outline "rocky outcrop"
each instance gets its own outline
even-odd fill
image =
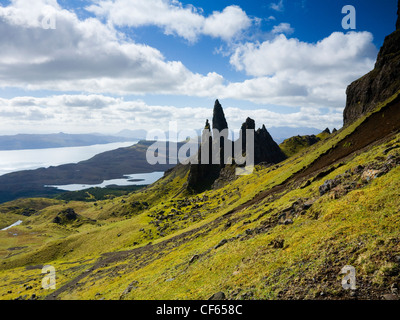
[[[278,163],[286,159],[285,155],[271,136],[264,125],[259,129],[255,133],[254,154],[254,158],[255,164],[263,163],[274,164]]]
[[[218,100],[216,100],[214,105],[212,123],[212,128],[221,131],[228,128],[228,126],[222,107]]]
[[[198,152],[197,157],[198,164],[190,164],[190,169],[188,179],[188,188],[193,191],[200,192],[206,189],[208,189],[219,176],[221,168],[219,164],[213,165],[212,162],[212,147],[213,141],[212,139],[210,125],[208,120],[206,120],[205,128],[203,129],[201,141],[201,145]],[[202,158],[202,154],[201,150],[204,148],[205,144],[208,144],[208,151],[209,155],[208,160],[206,164],[202,163],[201,158]]]
[[[221,170],[225,167],[224,154],[224,140],[221,136],[219,143],[219,148],[217,147],[216,142],[212,137],[212,135],[209,121],[207,120],[202,133],[201,142],[197,157],[198,161],[198,164],[191,164],[188,180],[188,189],[199,192],[210,188],[220,175]],[[221,105],[217,99],[214,105],[212,123],[212,129],[220,132],[225,129],[228,129],[228,125]],[[202,160],[202,149],[207,148],[208,146],[208,160],[205,164]],[[219,156],[219,164],[213,164],[213,152],[215,152],[218,148]],[[229,139],[227,143],[232,143]]]
[[[346,92],[347,97],[346,106],[344,110],[344,125],[348,125],[361,116],[371,111],[376,107],[378,103],[382,102],[394,95],[400,89],[400,17],[398,16],[396,27],[396,31],[386,37],[383,45],[378,54],[374,69],[367,74],[349,85]],[[400,7],[400,0],[398,6]]]
[[[400,28],[400,0],[398,0],[398,9],[397,13],[398,17],[396,24],[396,30],[399,30]]]
[[[77,220],[79,217],[79,215],[71,208],[67,208],[67,209],[60,212],[57,215],[53,220],[52,222],[58,224],[63,224]]]
[[[217,99],[213,111],[212,128],[214,133],[211,134],[209,121],[207,119],[202,135],[201,146],[197,155],[198,164],[191,164],[188,180],[188,189],[199,192],[212,187],[217,188],[232,180],[235,173],[234,151],[235,143],[231,140],[220,137],[220,141],[216,140],[214,135],[216,131],[220,132],[229,128],[221,105]],[[264,125],[259,129],[255,131],[255,121],[248,117],[241,127],[240,134],[242,141],[241,149],[243,156],[246,152],[246,142],[247,144],[246,130],[254,130],[254,164],[264,163],[275,164],[285,159],[285,155],[273,139]],[[202,149],[207,147],[204,144],[208,144],[209,157],[207,163],[201,162],[202,154]],[[214,152],[219,152],[219,164],[212,164],[212,157]],[[227,143],[232,145],[232,153],[225,155],[225,148]],[[233,165],[226,165],[228,158],[233,158]]]
[[[255,121],[248,117],[242,125],[240,131],[240,136],[242,140],[242,154],[246,153],[246,145],[247,143],[246,130],[254,130],[254,163],[257,164],[264,162],[274,164],[283,161],[286,157],[278,145],[273,139],[269,133],[264,125],[260,129],[255,130]]]

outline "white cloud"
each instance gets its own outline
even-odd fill
[[[35,98],[15,98],[1,110],[3,115],[20,114],[24,121],[55,118],[61,120],[69,119],[72,124],[87,116],[88,122],[98,126],[108,113],[107,124],[116,124],[127,117],[139,121],[152,118],[142,110],[148,106],[138,103],[133,106],[122,101],[107,100],[104,95],[108,93],[123,95],[167,94],[213,98],[231,98],[259,103],[301,107],[323,108],[329,107],[342,109],[345,103],[345,89],[349,83],[372,69],[377,51],[372,42],[372,34],[365,32],[333,33],[328,37],[316,43],[308,43],[279,34],[269,41],[237,44],[230,58],[231,65],[247,74],[248,80],[229,83],[219,73],[211,72],[205,75],[191,72],[179,61],[167,61],[160,51],[147,45],[135,43],[116,31],[112,25],[103,23],[96,18],[81,20],[72,12],[61,8],[55,0],[35,0],[32,6],[21,0],[13,0],[9,6],[0,7],[0,87],[16,87],[34,90],[51,90],[65,92],[81,92],[102,94],[100,98],[96,95],[64,97],[59,101],[60,97],[42,101]],[[190,20],[194,28],[180,29],[180,25],[169,24],[170,17],[166,16],[163,28],[169,26],[172,33],[189,32],[183,36],[205,34],[228,39],[244,28],[248,21],[239,7],[230,6],[207,17],[193,7],[184,7],[177,1],[170,2],[151,0],[159,4],[163,13],[165,3],[170,4],[167,8],[173,17],[183,17],[183,23]],[[122,0],[98,2],[97,8],[102,8],[126,25],[128,17],[112,10],[117,2]],[[57,30],[43,30],[40,19],[50,12],[56,16]],[[162,106],[148,109],[155,115],[172,115],[171,110],[179,114],[185,109]],[[58,104],[69,111],[82,109],[85,113],[71,112],[72,118],[65,112],[58,113]],[[153,23],[149,15],[136,23]],[[146,2],[139,1],[129,2],[143,5],[142,11],[148,8]],[[133,113],[123,113],[122,106]],[[153,19],[157,20],[157,11],[153,11]],[[311,121],[322,118],[318,113]],[[49,107],[42,110],[42,103]],[[187,123],[194,119],[187,116]],[[19,104],[25,108],[16,110]],[[230,18],[223,24],[225,16]]]
[[[279,34],[281,33],[286,34],[288,35],[293,33],[294,31],[294,30],[289,23],[280,23],[280,24],[273,27],[272,33],[275,34]]]
[[[134,1],[126,0],[104,0],[85,8],[100,17],[106,18],[112,24],[118,26],[123,26],[136,27],[154,25],[162,28],[167,35],[173,34],[184,38],[189,41],[194,42],[201,35],[207,35],[228,41],[242,32],[251,26],[251,20],[241,8],[235,5],[228,6],[222,12],[216,11],[206,18],[200,10],[191,5],[187,6],[183,6],[179,1],[174,0],[138,0]]]
[[[276,3],[272,3],[270,4],[270,8],[276,11],[281,12],[284,10],[283,0],[280,0],[280,1]]]
[[[247,43],[237,47],[230,60],[231,64],[238,70],[243,71],[253,78],[240,83],[233,83],[226,85],[225,96],[247,99],[259,103],[274,103],[292,106],[317,106],[343,108],[345,100],[345,88],[353,81],[373,68],[377,51],[372,42],[372,35],[368,32],[351,32],[344,34],[336,31],[328,37],[316,43],[306,43],[293,38],[289,39],[283,34],[278,35],[272,40],[261,43]]]
[[[148,130],[157,129],[168,130],[170,121],[177,121],[179,130],[192,129],[201,129],[204,125],[206,119],[212,119],[212,103],[207,107],[193,107],[189,106],[180,108],[168,105],[149,105],[140,100],[126,101],[122,98],[94,94],[88,95],[78,94],[76,95],[55,95],[42,98],[26,96],[9,99],[0,98],[0,121],[2,125],[0,131],[17,132],[25,131],[47,133],[62,131],[76,133],[93,132],[100,131],[104,133],[115,133],[125,128],[130,129],[143,129]],[[249,109],[245,110],[234,106],[230,106],[221,101],[229,126],[233,130],[238,130],[247,117],[255,119],[258,127],[265,123],[267,128],[281,126],[293,126],[314,127],[322,129],[326,127],[339,127],[342,121],[341,111],[332,110],[326,114],[315,108],[302,108],[292,113],[284,114],[270,111],[264,108]]]
[[[230,6],[225,8],[222,12],[213,12],[213,14],[205,19],[203,30],[203,33],[212,36],[216,38],[219,37],[227,41],[231,39],[242,31],[250,27],[251,21],[246,14],[240,7],[236,6]]]
[[[23,87],[32,90],[52,90],[103,93],[108,92],[126,94],[164,93],[169,94],[192,93],[205,94],[209,88],[214,88],[222,83],[222,77],[212,72],[205,76],[190,71],[179,61],[166,61],[161,52],[154,48],[124,39],[124,35],[94,18],[79,20],[75,13],[61,8],[55,0],[37,0],[30,2],[15,0],[8,6],[0,8],[0,33],[2,37],[0,44],[0,86]],[[57,29],[43,29],[41,20],[49,10],[55,15]]]

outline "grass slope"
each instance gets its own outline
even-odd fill
[[[11,223],[22,217],[23,224],[0,233],[0,299],[23,298],[56,299],[205,299],[222,290],[229,299],[339,299],[346,298],[377,299],[390,292],[392,284],[397,284],[400,270],[400,200],[398,186],[400,175],[400,134],[390,126],[397,99],[393,97],[371,114],[293,156],[280,164],[266,168],[258,165],[251,175],[241,177],[219,189],[192,195],[186,191],[187,167],[178,166],[156,183],[130,194],[95,202],[54,200],[40,205],[43,199],[33,199],[17,204],[3,204],[0,208],[2,223]],[[342,289],[340,271],[347,264],[356,268],[358,290],[351,293]],[[55,266],[57,277],[57,290],[41,290],[41,267],[48,264]],[[388,131],[382,130],[362,141],[357,138],[370,128],[375,118],[388,118]],[[79,222],[61,225],[53,222],[54,218],[70,207],[81,217]],[[21,210],[35,209],[30,216],[21,215]]]

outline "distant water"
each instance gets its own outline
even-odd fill
[[[101,183],[96,185],[82,184],[58,185],[48,185],[45,187],[55,187],[58,189],[66,191],[77,191],[84,190],[89,188],[96,187],[104,188],[111,185],[125,186],[134,185],[147,185],[153,183],[159,179],[164,176],[164,172],[154,172],[150,173],[146,173],[125,175],[123,179],[118,179],[106,180]]]
[[[50,166],[56,166],[69,163],[76,163],[82,161],[87,160],[100,153],[120,148],[121,147],[127,147],[135,144],[139,141],[133,141],[131,142],[124,142],[94,145],[90,146],[76,147],[50,148],[45,149],[23,150],[18,150],[0,151],[0,175],[16,171],[36,169],[43,167],[46,168]]]
[[[4,231],[9,229],[15,226],[16,226],[20,225],[23,221],[22,220],[18,220],[18,221],[14,223],[9,226],[2,229],[0,231]]]

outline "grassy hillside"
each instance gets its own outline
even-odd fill
[[[299,136],[298,134],[298,136],[294,136],[283,141],[279,146],[284,153],[287,157],[290,157],[299,152],[316,143],[321,140],[321,139],[317,137],[314,135],[309,136],[311,135]]]
[[[110,199],[93,201],[75,201],[32,199],[0,206],[2,225],[21,219],[24,223],[0,233],[0,299],[7,299],[207,299],[214,293],[222,291],[230,299],[341,299],[346,298],[379,299],[397,286],[400,268],[400,200],[398,186],[400,179],[400,140],[398,112],[399,103],[396,95],[378,107],[376,111],[296,154],[280,164],[270,167],[256,166],[253,174],[240,177],[221,188],[190,195],[185,187],[188,173],[187,166],[177,166],[158,182],[133,193]],[[357,291],[347,291],[342,288],[340,271],[347,264],[356,268]],[[57,286],[55,290],[41,290],[41,269],[46,264],[56,268]],[[65,220],[65,212],[76,212],[76,219]],[[28,210],[31,214],[23,215],[23,210]]]

